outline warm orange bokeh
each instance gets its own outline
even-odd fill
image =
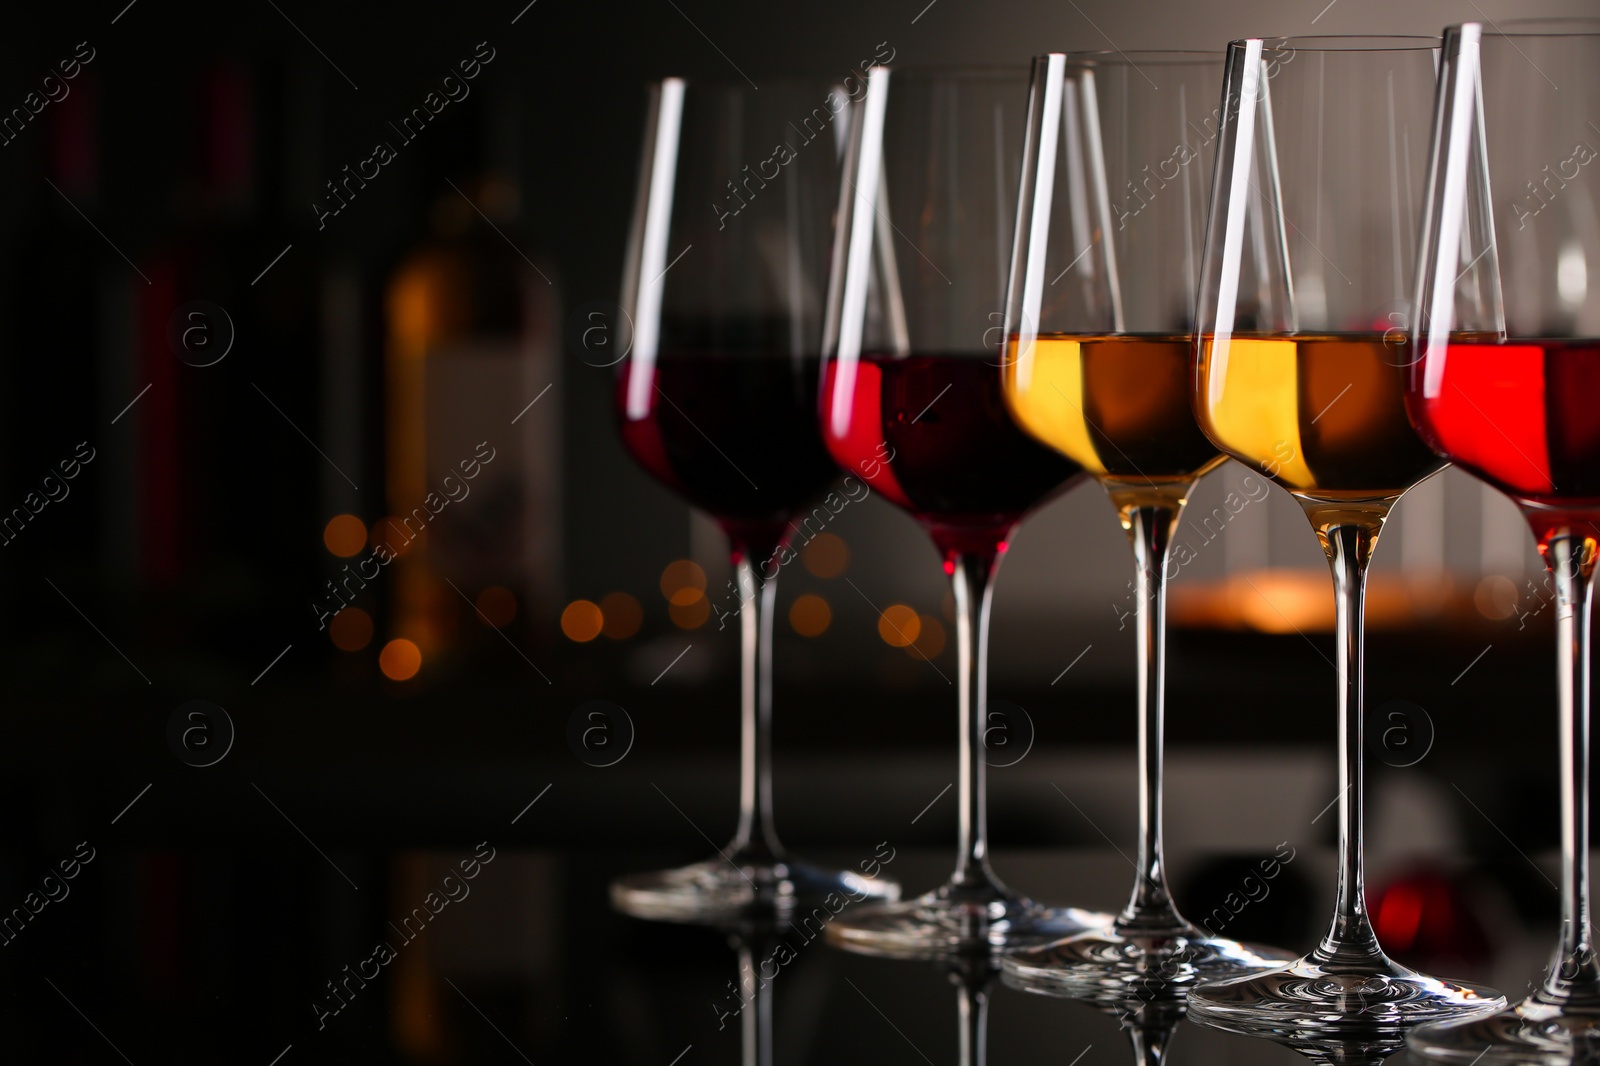
[[[614,640],[626,639],[636,634],[643,624],[643,608],[636,598],[626,592],[613,592],[602,598],[599,604],[603,617],[602,635]]]
[[[584,643],[594,640],[603,630],[604,620],[601,608],[591,601],[579,599],[569,603],[562,614],[560,623],[563,634],[575,642]]]
[[[818,637],[827,630],[831,623],[831,609],[827,601],[820,596],[812,594],[805,594],[798,597],[791,606],[789,613],[789,621],[795,632],[804,637]]]
[[[398,638],[388,642],[380,652],[379,661],[380,668],[385,676],[394,681],[406,681],[415,676],[420,669],[422,662],[422,654],[416,644],[404,638]]]
[[[323,537],[325,547],[333,554],[342,558],[349,558],[361,552],[367,540],[367,530],[360,518],[350,514],[339,514],[330,519],[325,526]]]
[[[906,647],[914,643],[917,639],[922,627],[922,619],[914,609],[902,604],[893,604],[883,611],[878,622],[878,630],[881,638],[893,647]]]
[[[372,618],[365,610],[355,607],[345,607],[334,616],[328,627],[330,639],[335,646],[344,651],[350,652],[359,651],[367,647],[373,637],[374,627]]]
[[[516,597],[509,589],[497,585],[487,587],[478,594],[475,606],[482,619],[496,628],[502,628],[510,624],[515,618],[518,608]]]

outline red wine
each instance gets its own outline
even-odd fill
[[[776,548],[794,511],[839,474],[818,433],[816,414],[819,359],[692,353],[664,353],[651,368],[626,362],[617,380],[615,400],[623,443],[648,472],[724,525],[736,550],[760,560]]]
[[[1491,339],[1451,340],[1442,358],[1427,359],[1413,371],[1407,408],[1427,443],[1465,469],[1521,502],[1542,544],[1564,526],[1593,521],[1600,512],[1600,339],[1519,340],[1501,344]]]
[[[1003,552],[1006,536],[1029,510],[1081,473],[1079,466],[1026,434],[1013,421],[1003,402],[1001,374],[991,355],[925,357],[868,355],[852,366],[830,363],[823,387],[821,416],[824,439],[836,462],[917,518],[946,554]]]

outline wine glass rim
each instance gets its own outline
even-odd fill
[[[665,75],[648,79],[643,83],[647,89],[656,90],[668,82],[680,82],[689,91],[735,91],[753,95],[759,91],[749,83],[732,76],[689,77],[684,75]],[[763,77],[761,87],[771,86],[780,89],[806,89],[816,87],[836,87],[845,79],[834,74],[791,74]]]
[[[1276,45],[1287,45],[1293,49],[1314,52],[1375,52],[1433,50],[1441,47],[1441,37],[1425,35],[1377,35],[1346,34],[1342,35],[1296,35],[1241,38],[1230,42],[1229,48],[1241,47],[1252,41],[1270,42]]]
[[[1477,24],[1484,36],[1513,37],[1586,37],[1600,36],[1600,17],[1586,16],[1548,17],[1533,17],[1503,20],[1499,23],[1469,22],[1450,27],[1450,31],[1459,31],[1463,25]],[[1586,27],[1576,30],[1556,27]]]
[[[1220,62],[1224,56],[1224,50],[1188,49],[1154,49],[1136,50],[1099,49],[1040,54],[1039,59],[1049,55],[1063,55],[1069,62],[1078,63],[1096,62],[1114,65],[1139,66],[1137,60],[1153,65],[1198,65]]]
[[[1027,63],[955,64],[923,64],[903,65],[890,63],[880,66],[893,77],[920,80],[990,80],[1017,79],[1026,80],[1028,72]]]

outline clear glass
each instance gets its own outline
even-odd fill
[[[1001,373],[1008,408],[1023,429],[1084,467],[1104,487],[1134,549],[1137,596],[1139,823],[1135,881],[1128,904],[1112,923],[1053,944],[1006,957],[1007,982],[1079,998],[1120,1000],[1134,990],[1147,999],[1180,1000],[1197,978],[1226,976],[1288,962],[1293,956],[1208,935],[1182,917],[1171,899],[1163,852],[1162,763],[1163,758],[1166,576],[1169,544],[1193,485],[1225,458],[1196,426],[1190,403],[1194,322],[1193,310],[1214,149],[1222,71],[1220,52],[1115,52],[1041,56],[1034,61],[1006,322],[1008,348]]]
[[[1443,466],[1410,427],[1404,410],[1407,340],[1438,44],[1436,39],[1351,37],[1237,40],[1228,47],[1217,160],[1197,311],[1199,330],[1194,405],[1201,427],[1218,446],[1290,490],[1310,520],[1331,564],[1335,594],[1339,732],[1338,873],[1335,914],[1319,945],[1294,963],[1265,973],[1200,984],[1190,993],[1190,1016],[1204,1024],[1280,1039],[1289,1034],[1399,1031],[1416,1024],[1498,1008],[1505,1000],[1492,990],[1420,974],[1385,956],[1366,912],[1363,875],[1363,609],[1367,566],[1389,510],[1409,487]]]
[[[634,458],[662,483],[717,519],[729,536],[737,596],[715,596],[718,630],[736,623],[741,649],[741,761],[739,822],[734,838],[715,858],[680,869],[630,876],[613,883],[612,899],[619,908],[639,916],[704,921],[755,908],[782,908],[835,893],[851,901],[897,899],[897,885],[880,880],[791,861],[774,831],[771,777],[772,638],[777,586],[793,515],[839,476],[816,430],[815,408],[828,255],[845,123],[845,87],[824,81],[771,81],[760,90],[666,80],[651,89],[638,191],[624,273],[614,403],[620,434]]]
[[[820,418],[824,439],[841,467],[918,520],[941,554],[955,600],[959,734],[959,851],[956,871],[945,885],[917,899],[889,907],[853,908],[828,926],[831,941],[860,951],[918,956],[1008,949],[1051,941],[1103,921],[1102,915],[1048,909],[1006,888],[989,867],[983,732],[987,723],[987,638],[994,575],[1016,526],[1027,512],[1080,475],[1077,466],[1023,434],[1005,412],[997,371],[1004,294],[1027,92],[1027,69],[901,71],[872,70],[865,92],[852,109],[852,131],[839,198],[839,229],[829,290]]]
[[[1420,309],[1407,404],[1419,431],[1442,455],[1509,495],[1524,512],[1555,583],[1562,840],[1561,933],[1550,964],[1531,996],[1489,1016],[1419,1028],[1407,1036],[1413,1051],[1438,1062],[1589,1062],[1600,1048],[1600,978],[1589,908],[1589,664],[1591,583],[1600,521],[1600,430],[1600,281],[1592,273],[1600,258],[1600,183],[1594,164],[1600,139],[1600,21],[1527,20],[1496,28],[1469,23],[1446,31],[1417,292]]]

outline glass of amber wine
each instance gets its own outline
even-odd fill
[[[1213,1026],[1267,1036],[1323,1031],[1395,1032],[1419,1023],[1500,1007],[1505,1000],[1490,989],[1418,974],[1385,956],[1366,912],[1363,877],[1363,609],[1367,565],[1389,511],[1407,489],[1443,466],[1407,422],[1404,399],[1413,274],[1438,42],[1435,38],[1333,37],[1235,41],[1226,56],[1217,160],[1197,308],[1199,334],[1193,405],[1202,430],[1225,452],[1268,475],[1300,503],[1329,559],[1335,590],[1339,734],[1339,863],[1335,916],[1314,950],[1284,968],[1199,985],[1190,994],[1190,1016]]]
[[[1018,221],[1007,309],[1008,350],[1001,371],[1007,405],[1020,426],[1076,462],[1103,485],[1130,539],[1137,566],[1139,701],[1139,831],[1135,884],[1128,904],[1110,925],[1004,959],[1007,983],[1082,998],[1125,998],[1133,987],[1154,998],[1179,999],[1199,977],[1220,977],[1288,962],[1292,956],[1209,936],[1180,916],[1171,897],[1163,854],[1162,772],[1166,574],[1169,544],[1193,485],[1225,458],[1196,425],[1190,403],[1193,312],[1216,132],[1222,55],[1203,52],[1115,52],[1040,56],[1034,62]]]
[[[1446,31],[1417,289],[1418,316],[1408,394],[1410,414],[1425,440],[1457,465],[1509,495],[1524,513],[1555,584],[1562,836],[1561,934],[1550,964],[1531,996],[1494,1014],[1418,1028],[1407,1036],[1412,1050],[1436,1062],[1590,1062],[1600,1044],[1600,960],[1596,959],[1589,901],[1589,658],[1593,568],[1600,539],[1600,291],[1591,267],[1600,261],[1600,168],[1595,167],[1593,119],[1600,114],[1600,20],[1519,20],[1490,28],[1470,23]]]

